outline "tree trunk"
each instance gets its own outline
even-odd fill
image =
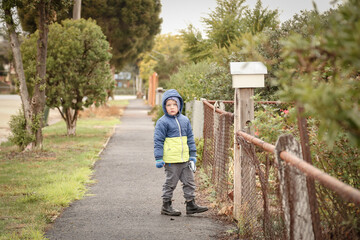
[[[38,6],[39,20],[39,38],[37,42],[37,64],[36,68],[37,72],[37,78],[32,99],[31,106],[33,114],[33,120],[37,126],[35,134],[36,139],[34,143],[36,148],[42,148],[42,142],[43,138],[42,135],[43,117],[43,113],[45,105],[45,99],[46,77],[46,63],[47,47],[48,29],[48,25],[47,21],[48,17],[47,6],[45,0],[42,0]]]
[[[73,14],[73,19],[76,20],[77,20],[81,18],[81,0],[76,0],[74,1]]]
[[[26,129],[29,135],[32,135],[31,128],[31,113],[29,95],[27,87],[26,82],[23,66],[22,56],[20,50],[20,45],[17,33],[15,31],[15,26],[12,14],[10,9],[4,9],[4,11],[6,22],[6,26],[9,32],[11,47],[14,58],[16,72],[19,80],[19,85],[20,95],[22,103],[22,106],[26,122]]]
[[[66,124],[67,126],[67,135],[70,136],[75,136],[76,134],[76,126],[78,115],[78,110],[74,110],[69,108],[69,109],[64,110]]]

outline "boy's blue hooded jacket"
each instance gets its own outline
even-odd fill
[[[164,114],[157,122],[155,127],[154,138],[154,155],[156,160],[162,159],[166,163],[179,163],[188,161],[190,157],[196,157],[196,147],[191,126],[189,119],[185,116],[181,114],[184,105],[182,97],[179,94],[175,89],[170,89],[163,94],[162,101],[162,106]],[[180,104],[179,113],[174,116],[169,115],[166,110],[166,100],[171,97],[175,97],[179,98]]]

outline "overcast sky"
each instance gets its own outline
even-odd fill
[[[216,9],[216,0],[161,0],[162,8],[161,17],[163,18],[162,29],[161,33],[164,34],[168,33],[175,34],[179,34],[178,30],[186,28],[190,24],[194,25],[199,30],[203,31],[204,27],[200,17],[207,17],[210,12]],[[262,0],[263,8],[267,7],[270,9],[278,9],[280,13],[280,21],[282,22],[291,18],[295,13],[299,13],[301,9],[312,10],[313,8],[312,0]],[[319,11],[322,12],[334,6],[329,3],[333,0],[314,0],[317,5]],[[246,5],[253,9],[257,1],[258,0],[247,0]]]

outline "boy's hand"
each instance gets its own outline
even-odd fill
[[[156,161],[156,167],[158,168],[162,168],[165,164],[165,162],[161,159],[157,160]]]
[[[195,165],[197,161],[196,157],[191,157],[190,156],[189,161],[193,161]]]

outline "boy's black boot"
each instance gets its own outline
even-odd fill
[[[186,214],[187,214],[201,213],[206,211],[209,209],[206,207],[198,206],[195,202],[194,198],[193,200],[189,201],[186,201]]]
[[[161,214],[165,215],[174,216],[180,216],[181,214],[182,213],[178,210],[173,208],[172,205],[172,201],[170,200],[163,200],[163,205],[161,210]]]

